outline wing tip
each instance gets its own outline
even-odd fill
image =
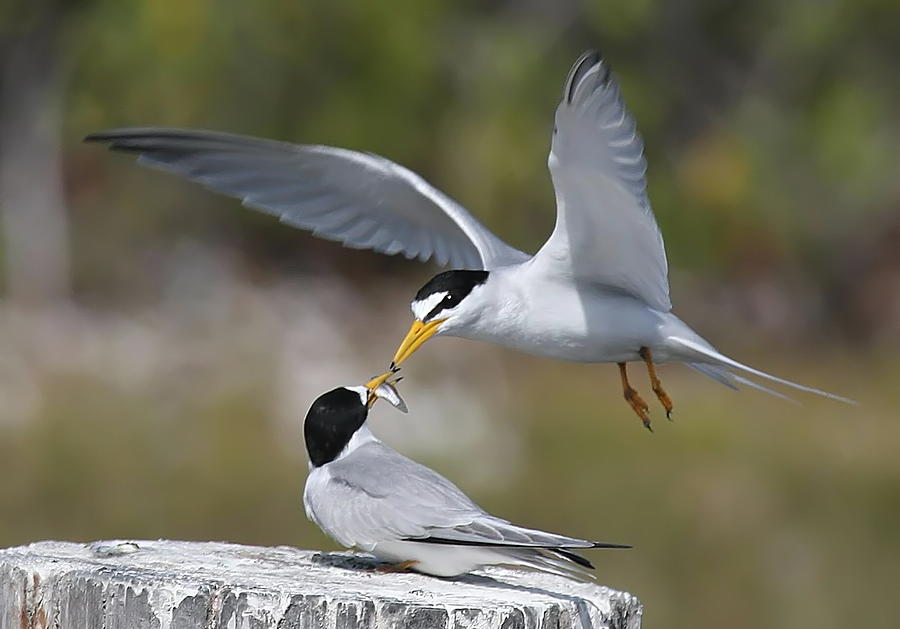
[[[134,143],[139,140],[144,134],[144,130],[135,128],[116,128],[90,133],[82,138],[82,142],[94,144],[105,144],[110,151],[133,152],[139,149]]]
[[[202,129],[194,129],[174,127],[156,127],[139,126],[135,127],[117,127],[90,133],[84,137],[82,141],[90,143],[101,142],[115,143],[120,142],[138,142],[152,140],[172,140],[176,141],[193,140],[212,141],[224,139],[235,140],[250,140],[268,142],[279,144],[278,142],[245,136]]]
[[[162,130],[161,128],[139,127],[117,127],[94,132],[87,134],[81,141],[88,143],[111,142],[130,139],[158,132]]]
[[[610,543],[602,542],[592,542],[590,548],[616,549],[632,549],[634,546],[627,544]]]
[[[581,81],[588,72],[593,68],[599,65],[603,64],[604,74],[600,81],[606,81],[609,74],[608,64],[605,64],[603,55],[596,49],[589,49],[583,53],[575,62],[572,67],[566,80],[564,92],[565,102],[570,105],[573,102],[576,90]]]

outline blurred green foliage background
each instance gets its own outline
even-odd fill
[[[858,399],[859,408],[805,397],[799,407],[753,392],[735,394],[679,366],[661,369],[677,409],[671,425],[656,415],[657,433],[647,435],[621,400],[614,367],[559,364],[445,338],[432,343],[410,362],[404,389],[412,417],[377,411],[376,428],[392,445],[449,475],[489,510],[522,524],[634,545],[632,552],[594,553],[600,582],[635,593],[646,603],[645,627],[896,627],[893,597],[900,574],[900,178],[897,174],[900,4],[886,0],[548,2],[344,1],[6,0],[0,7],[0,198],[4,292],[0,309],[0,547],[41,539],[174,538],[333,548],[303,515],[300,499],[306,467],[299,427],[309,402],[328,387],[362,381],[383,366],[409,323],[408,299],[434,269],[324,242],[79,140],[88,132],[123,125],[193,126],[379,152],[423,174],[516,246],[534,252],[553,227],[553,194],[545,164],[554,109],[569,65],[585,47],[600,47],[612,65],[647,144],[650,197],[667,241],[675,311],[726,353],[774,373]]]

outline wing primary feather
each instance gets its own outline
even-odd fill
[[[606,61],[595,51],[588,51],[573,65],[564,88],[564,97],[557,108],[548,164],[556,193],[557,219],[553,233],[534,258],[534,268],[549,274],[561,273],[608,288],[618,288],[662,312],[671,311],[668,281],[668,268],[663,240],[647,197],[646,166],[642,141],[635,122],[625,105],[620,89]]]
[[[482,541],[467,539],[455,539],[430,536],[421,538],[405,538],[404,541],[446,545],[505,548],[536,549],[543,549],[550,550],[555,552],[567,548],[592,549],[632,549],[630,545],[600,542],[574,543],[580,540],[573,540],[572,544],[550,544],[515,542],[511,543],[500,541]]]
[[[596,50],[589,50],[584,53],[579,58],[573,65],[565,84],[564,96],[567,103],[571,104],[574,98],[575,91],[586,73],[592,68],[602,61],[602,55]]]
[[[301,227],[327,239],[342,241],[347,246],[401,254],[424,261],[431,259],[458,268],[488,269],[524,262],[531,257],[501,241],[464,208],[409,169],[380,156],[328,146],[298,144],[203,130],[160,128],[120,128],[86,135],[85,142],[105,142],[111,150],[136,154],[139,163],[188,179],[219,193],[238,198],[246,206],[277,217],[286,224]]]

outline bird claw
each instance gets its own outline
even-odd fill
[[[653,432],[649,415],[649,406],[640,396],[635,389],[629,387],[624,390],[624,397],[631,407],[641,420],[644,426],[651,432]]]
[[[409,571],[414,566],[420,562],[414,560],[402,561],[404,562],[379,564],[375,569],[376,571],[384,573],[400,573]]]
[[[640,396],[634,388],[630,386],[627,376],[626,364],[622,362],[618,364],[622,381],[624,398],[641,420],[644,426],[651,432],[653,432],[649,415],[649,406]]]
[[[653,386],[653,390],[665,410],[667,419],[672,422],[672,417],[673,405],[668,395],[657,382],[655,386]]]
[[[673,408],[673,404],[671,399],[663,388],[657,375],[650,350],[643,346],[639,351],[639,354],[646,365],[651,382],[651,386],[653,391],[664,408],[666,412],[666,416],[669,421],[672,421],[671,415]]]

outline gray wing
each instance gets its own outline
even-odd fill
[[[325,146],[293,144],[209,131],[159,128],[122,128],[88,135],[86,141],[109,143],[110,149],[139,154],[139,163],[160,169],[200,183],[212,190],[241,199],[245,206],[277,216],[284,223],[312,231],[315,235],[340,242],[351,248],[371,249],[391,255],[399,253],[425,262],[432,258],[440,265],[463,269],[489,269],[528,260],[529,256],[505,244],[458,204],[411,171],[380,156]]]
[[[617,546],[585,540],[518,526],[496,517],[485,514],[468,524],[442,528],[433,528],[425,541],[450,544],[526,548],[591,548]]]
[[[598,53],[591,51],[583,55],[574,65],[566,82],[562,101],[557,108],[551,150],[548,161],[557,199],[557,221],[552,235],[535,257],[535,264],[543,266],[547,271],[622,290],[663,311],[671,310],[664,243],[647,197],[643,145],[634,120],[625,107],[618,85],[610,74],[608,66]]]
[[[308,479],[304,498],[308,516],[328,535],[343,545],[370,550],[378,542],[427,537],[433,528],[452,527],[469,524],[484,512],[447,479],[376,441],[364,445],[344,457],[312,471]]]
[[[308,514],[327,534],[343,545],[370,549],[379,541],[412,539],[440,543],[487,546],[588,548],[598,546],[592,542],[516,526],[487,513],[470,500],[463,492],[447,479],[430,469],[411,460],[379,442],[372,442],[359,448],[349,455],[319,469],[327,473],[308,480],[305,497]]]

